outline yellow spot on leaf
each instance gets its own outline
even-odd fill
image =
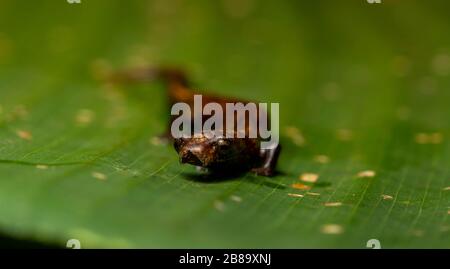
[[[314,157],[314,161],[318,163],[324,164],[329,163],[330,160],[328,156],[324,155],[318,155]]]
[[[288,193],[287,195],[291,197],[299,198],[303,198],[304,196],[305,195],[294,193]]]
[[[312,187],[301,183],[295,183],[291,185],[292,188],[300,190],[310,190],[311,188]]]
[[[78,111],[76,116],[75,119],[77,124],[82,125],[86,125],[90,124],[93,120],[95,116],[95,114],[92,110],[86,109],[82,109]]]
[[[433,58],[432,65],[433,71],[438,75],[442,76],[446,76],[450,74],[450,56],[446,54],[438,54]]]
[[[20,130],[16,131],[17,136],[21,138],[21,139],[28,140],[32,140],[32,134],[30,132],[23,130]]]
[[[444,139],[443,134],[438,132],[433,132],[435,133],[419,133],[415,135],[415,142],[419,144],[440,144],[442,143]]]
[[[366,171],[362,171],[357,174],[357,177],[362,178],[371,178],[376,176],[376,172],[372,170],[364,170]]]
[[[27,107],[26,109],[25,105],[18,105],[14,107],[12,111],[13,117],[17,118],[22,119],[28,116],[29,113],[28,112]]]
[[[411,233],[412,235],[418,237],[422,237],[424,235],[424,231],[422,230],[412,230]]]
[[[310,173],[305,173],[299,176],[300,180],[301,180],[305,182],[311,183],[315,183],[318,180],[319,176],[318,174]]]
[[[415,135],[415,139],[416,143],[421,144],[427,144],[428,142],[428,135],[424,133],[419,133]]]
[[[160,137],[156,136],[152,137],[150,140],[150,144],[154,145],[155,146],[159,146],[164,144],[164,142]]]
[[[325,205],[323,206],[330,207],[337,207],[342,206],[342,203],[340,202],[328,202],[323,204]]]
[[[107,179],[107,176],[105,174],[98,172],[93,172],[92,174],[92,178],[93,177],[96,179],[103,181]]]
[[[36,165],[36,168],[41,170],[45,170],[49,168],[48,165]]]
[[[297,128],[292,126],[289,126],[285,128],[285,132],[288,137],[292,140],[295,145],[300,146],[304,146],[305,142],[305,139],[301,131]]]
[[[214,201],[214,205],[213,203],[215,209],[222,212],[223,211],[225,210],[225,205],[222,201],[218,200]]]
[[[349,141],[353,139],[353,134],[352,130],[346,129],[341,129],[337,130],[337,136],[338,140],[345,141]]]
[[[442,133],[437,132],[430,134],[430,142],[433,144],[439,144],[443,142],[443,137]]]
[[[242,198],[236,195],[232,195],[230,198],[231,200],[238,203],[242,202]]]
[[[336,224],[326,224],[321,227],[321,232],[325,234],[342,234],[344,232],[344,228],[340,225]]]

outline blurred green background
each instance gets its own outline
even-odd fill
[[[383,248],[450,248],[450,144],[448,140],[450,133],[450,25],[448,1],[383,0],[381,4],[369,4],[364,0],[340,1],[273,1],[239,0],[202,1],[82,0],[82,4],[70,4],[65,1],[22,1],[0,0],[0,228],[3,247],[65,247],[66,240],[79,239],[83,248],[105,247],[194,248],[218,247],[223,248],[365,248],[368,239],[379,239]],[[159,144],[155,137],[168,125],[164,88],[159,84],[117,87],[102,84],[94,78],[99,72],[149,64],[172,64],[184,68],[202,91],[280,104],[283,152],[279,164],[280,175],[270,179],[246,175],[230,180],[209,182],[196,179],[194,167],[180,165],[172,147]],[[311,190],[299,190],[292,187],[304,172],[320,175],[316,184],[302,182]],[[375,176],[359,177],[360,171],[373,171]],[[302,199],[291,194],[303,194]]]

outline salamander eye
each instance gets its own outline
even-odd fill
[[[217,139],[217,145],[222,146],[227,146],[229,144],[228,141],[227,141],[223,139],[219,139],[218,141]]]
[[[224,150],[222,149],[226,149],[228,148],[230,144],[229,141],[228,141],[224,139],[221,139],[217,140],[217,145],[220,149]]]

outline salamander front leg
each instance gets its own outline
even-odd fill
[[[251,170],[257,174],[257,175],[270,177],[274,175],[275,173],[275,169],[281,150],[281,145],[277,145],[277,147],[270,149],[262,149],[261,152],[261,157],[263,161],[261,167],[254,168]]]

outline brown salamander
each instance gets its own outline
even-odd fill
[[[170,126],[164,137],[173,140],[174,147],[179,155],[181,162],[194,165],[198,167],[206,168],[212,172],[226,173],[251,170],[258,175],[267,176],[274,176],[276,164],[281,150],[280,144],[270,149],[261,149],[261,139],[257,138],[249,138],[247,135],[243,138],[219,136],[208,137],[203,133],[197,134],[188,138],[179,138],[173,139],[170,133]],[[181,102],[188,104],[192,109],[194,106],[194,95],[199,93],[193,90],[184,72],[175,68],[162,68],[144,68],[121,71],[114,73],[108,78],[113,82],[122,83],[145,82],[150,82],[156,80],[160,80],[164,82],[168,92],[169,106]],[[202,94],[202,103],[203,107],[207,104],[212,102],[220,104],[225,110],[225,103],[238,103],[247,104],[248,101],[220,96]],[[203,122],[212,116],[202,114]],[[170,123],[172,123],[176,117],[172,116]],[[247,123],[246,129],[250,128]]]

